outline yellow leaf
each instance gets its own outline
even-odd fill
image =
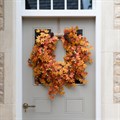
[[[40,33],[40,29],[36,29],[36,32],[39,33]]]
[[[49,30],[45,29],[44,31],[45,33],[49,33]]]
[[[89,82],[87,80],[83,80],[83,84],[87,84]]]

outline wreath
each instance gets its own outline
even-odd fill
[[[28,60],[29,66],[32,67],[34,76],[35,84],[37,85],[42,84],[42,85],[47,87],[48,88],[48,92],[50,99],[54,99],[55,95],[59,94],[62,95],[65,93],[64,90],[64,86],[71,87],[75,87],[76,85],[76,81],[79,81],[81,85],[82,84],[86,84],[87,82],[86,78],[87,74],[87,73],[85,70],[87,66],[87,63],[92,63],[91,54],[90,50],[92,48],[86,38],[81,35],[80,35],[77,33],[78,29],[78,27],[70,27],[72,28],[67,28],[64,30],[64,34],[60,39],[53,34],[50,30],[46,29],[45,30],[37,29],[36,30],[37,35],[34,46],[31,53],[30,57]],[[61,40],[63,44],[66,54],[64,57],[64,62],[59,62],[55,60],[55,56],[54,52],[56,48],[56,43],[57,45],[58,40]]]

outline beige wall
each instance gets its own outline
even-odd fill
[[[15,91],[13,88],[13,64],[14,66],[13,59],[13,6],[12,8],[13,3],[12,0],[4,0],[4,19],[5,17],[4,22],[5,22],[4,27],[4,31],[0,31],[0,52],[4,52],[4,85],[5,83],[4,88],[4,104],[0,104],[0,120],[13,120],[13,114],[14,116],[13,112],[14,100],[13,94],[14,96],[13,92]]]
[[[113,0],[103,0],[102,5],[102,105],[102,120],[120,120],[120,104],[113,104],[113,52],[119,52],[120,50],[120,30],[114,29],[113,21],[114,9]],[[5,85],[5,91],[4,104],[0,104],[0,120],[13,120],[15,116],[15,112],[14,107],[15,102],[14,98],[15,92],[15,82],[14,77],[13,75],[15,71],[13,72],[14,61],[13,60],[14,53],[13,48],[14,43],[13,42],[13,26],[14,22],[13,17],[13,4],[12,0],[4,0],[5,4],[4,8],[5,10],[5,27],[4,32],[2,31],[0,31],[0,52],[4,52],[5,54],[5,78],[4,77]]]
[[[113,52],[120,52],[120,30],[114,28],[114,0],[103,0],[102,5],[102,87],[102,117],[103,119],[101,120],[120,120],[120,104],[114,104],[113,101]]]

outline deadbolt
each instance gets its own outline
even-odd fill
[[[28,105],[28,103],[24,103],[23,106],[24,111],[25,109],[25,113],[29,107],[32,108],[37,107],[34,105]]]

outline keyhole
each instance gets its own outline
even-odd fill
[[[55,52],[56,58],[55,57],[56,61],[60,61],[64,62],[64,57],[66,54],[65,50],[63,46],[63,44],[61,40],[58,40],[58,43],[57,43]]]

